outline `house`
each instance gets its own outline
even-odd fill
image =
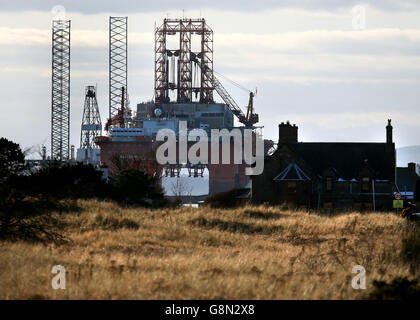
[[[277,149],[272,155],[265,158],[264,170],[262,174],[252,177],[252,189],[251,198],[253,203],[262,203],[267,202],[273,204],[292,203],[299,207],[318,209],[322,208],[333,209],[370,209],[383,210],[392,209],[396,175],[396,156],[391,119],[386,127],[386,141],[382,143],[358,142],[298,142],[298,127],[287,122],[279,124],[279,137]]]
[[[407,167],[397,167],[397,175],[396,173],[398,191],[402,194],[404,199],[410,201],[417,202],[420,206],[420,177],[417,172],[415,163],[409,163]]]

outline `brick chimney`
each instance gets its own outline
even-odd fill
[[[298,128],[295,124],[293,125],[292,126],[288,120],[286,123],[282,122],[279,126],[279,144],[284,143],[288,143],[297,142],[298,140]]]
[[[386,153],[391,154],[392,156],[393,176],[393,182],[396,183],[396,172],[397,168],[396,163],[396,154],[395,145],[393,141],[393,128],[391,124],[391,119],[388,119],[388,124],[386,127],[386,145],[385,149]]]
[[[388,119],[388,124],[386,128],[386,143],[388,144],[392,144],[393,142],[393,128],[391,124],[391,119]]]
[[[413,162],[409,163],[408,164],[408,168],[410,172],[416,173],[416,163],[411,163]]]

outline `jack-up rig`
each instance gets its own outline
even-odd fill
[[[255,131],[259,119],[254,110],[253,100],[255,93],[213,71],[213,32],[204,19],[164,19],[163,24],[155,29],[154,100],[137,104],[136,112],[132,112],[129,105],[127,79],[127,17],[110,17],[109,24],[109,117],[105,126],[108,136],[102,136],[102,127],[96,97],[97,93],[96,86],[87,86],[85,90],[85,102],[81,129],[80,148],[77,153],[77,161],[96,164],[100,163],[108,166],[111,177],[115,158],[124,159],[134,166],[151,173],[174,177],[179,175],[182,168],[188,169],[189,175],[195,177],[202,177],[205,169],[209,170],[209,194],[245,186],[249,180],[249,176],[245,175],[246,163],[234,163],[233,147],[229,147],[231,163],[225,164],[213,164],[209,162],[193,164],[188,161],[175,164],[156,165],[155,152],[157,146],[156,135],[160,129],[165,128],[178,132],[180,121],[186,121],[188,130],[201,129],[209,134],[211,129],[226,129],[230,130],[234,128],[234,115],[242,125],[239,129],[250,128]],[[70,146],[70,20],[54,20],[52,26],[52,79],[51,160],[63,162],[74,162],[74,146]],[[249,102],[245,114],[216,76],[215,73],[229,81],[249,94]],[[214,100],[214,90],[220,96],[224,103],[219,103]],[[43,149],[42,161],[47,160],[45,145]],[[187,149],[193,144],[188,142]]]
[[[209,161],[192,163],[188,159],[165,165],[156,164],[155,151],[160,142],[156,141],[156,134],[161,129],[172,129],[175,133],[179,132],[180,122],[185,121],[188,131],[195,129],[202,129],[210,136],[211,129],[234,129],[234,116],[244,126],[236,127],[241,130],[249,128],[257,132],[258,115],[254,111],[254,93],[213,70],[213,32],[204,19],[165,19],[160,27],[155,28],[154,65],[154,98],[150,101],[137,104],[135,112],[129,107],[127,75],[127,56],[128,48],[127,35],[128,17],[110,17],[109,24],[109,117],[105,125],[107,136],[102,136],[102,127],[96,98],[97,94],[96,86],[87,86],[85,90],[85,102],[81,130],[80,147],[77,152],[77,161],[95,164],[106,164],[112,177],[116,159],[127,161],[129,165],[154,174],[174,177],[179,176],[182,168],[186,168],[190,176],[202,178],[205,168],[209,173],[209,194],[245,186],[250,178],[245,174],[246,162],[235,163],[234,158],[234,147],[230,146],[230,162],[225,164],[210,163],[211,156],[210,147],[208,153]],[[51,159],[63,162],[74,162],[74,147],[70,145],[70,20],[54,20],[52,30],[52,115],[51,138]],[[218,77],[225,79],[249,94],[249,102],[244,113],[222,84]],[[214,101],[214,90],[221,97],[223,103]],[[220,147],[218,153],[220,158],[224,148]],[[187,147],[188,151],[193,143],[188,142]],[[231,138],[229,144],[234,143]]]
[[[189,162],[163,165],[156,165],[155,152],[157,146],[156,135],[160,129],[165,128],[178,132],[180,121],[186,121],[188,130],[202,129],[209,133],[211,129],[226,129],[230,130],[234,128],[234,115],[242,125],[239,129],[249,128],[256,130],[255,125],[259,120],[254,108],[253,100],[255,93],[246,89],[231,80],[231,82],[249,93],[249,102],[245,114],[242,110],[217,78],[213,69],[213,32],[204,19],[164,19],[163,24],[155,30],[154,97],[152,101],[137,104],[137,111],[132,113],[128,105],[126,74],[127,30],[121,30],[122,26],[127,28],[126,19],[119,17],[117,25],[110,22],[110,98],[113,102],[110,106],[110,116],[105,127],[109,135],[97,137],[94,142],[101,147],[101,163],[108,165],[110,176],[113,170],[113,161],[116,157],[130,161],[132,166],[154,173],[173,177],[179,176],[181,168],[187,168],[190,176],[202,178],[205,168],[209,170],[209,194],[215,193],[245,186],[249,180],[249,176],[245,175],[246,162],[236,164],[233,160],[233,146],[230,147],[230,163],[224,164],[199,163],[193,164]],[[213,94],[215,90],[224,103],[215,102]],[[119,49],[112,45],[115,41],[119,44]],[[116,56],[119,68],[114,68]],[[118,27],[118,33],[112,30]],[[118,53],[112,52],[115,47]],[[121,87],[116,88],[115,82]],[[211,156],[209,147],[209,160]]]

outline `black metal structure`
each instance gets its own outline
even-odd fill
[[[128,17],[110,17],[109,24],[109,118],[116,116],[121,105],[121,87],[127,88],[127,29]]]
[[[53,20],[52,27],[52,116],[51,139],[51,158],[60,161],[68,161],[70,154],[70,30],[71,24],[70,20]]]
[[[101,136],[102,132],[102,127],[96,95],[96,86],[87,86],[85,89],[85,98],[83,115],[81,128],[80,149],[91,149],[98,148],[94,142],[95,137]]]

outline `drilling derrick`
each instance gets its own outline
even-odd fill
[[[99,163],[100,149],[96,146],[95,142],[95,138],[101,136],[102,131],[102,127],[96,95],[97,90],[95,86],[87,86],[85,89],[85,98],[83,115],[81,129],[80,148],[77,152],[77,160],[86,163],[90,163],[95,164]]]
[[[87,86],[85,90],[85,99],[81,130],[80,149],[91,149],[96,148],[94,141],[95,137],[100,136],[102,131],[102,127],[96,95],[96,86]]]
[[[68,161],[70,154],[70,20],[54,20],[52,24],[52,115],[51,138],[51,158],[60,161]]]
[[[127,25],[128,17],[110,17],[109,30],[109,119],[117,115],[121,104],[121,87],[127,88]]]

